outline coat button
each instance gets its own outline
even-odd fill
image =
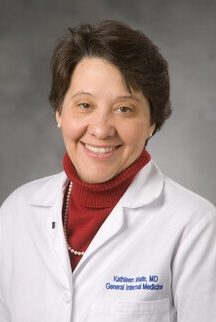
[[[69,291],[65,291],[63,295],[63,299],[66,303],[70,303],[71,301],[71,295]]]

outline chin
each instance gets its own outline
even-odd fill
[[[82,181],[93,184],[102,183],[106,182],[112,179],[115,175],[110,174],[110,175],[103,176],[101,175],[97,175],[100,173],[96,172],[98,173],[94,176],[81,176],[79,177],[83,180]]]
[[[85,178],[85,179],[83,178],[82,180],[88,183],[92,184],[96,184],[103,183],[110,180],[112,178]]]
[[[114,178],[118,173],[119,172],[115,171],[117,169],[107,169],[107,167],[91,167],[90,164],[88,168],[77,169],[78,174],[81,180],[85,182],[94,184],[107,182],[108,181]],[[83,170],[87,170],[88,171],[83,171]]]

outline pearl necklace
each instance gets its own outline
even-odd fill
[[[64,233],[68,250],[74,255],[83,256],[85,252],[77,251],[71,247],[70,246],[68,242],[67,233],[67,228],[68,212],[69,203],[71,192],[72,186],[72,182],[70,182],[69,185],[67,194],[66,199],[65,211],[64,212],[63,221]]]

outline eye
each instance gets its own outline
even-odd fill
[[[124,113],[128,113],[132,112],[132,109],[126,106],[122,106],[118,108],[120,112]]]
[[[87,110],[91,108],[91,105],[87,103],[81,103],[77,105],[82,109]]]

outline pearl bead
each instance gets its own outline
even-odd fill
[[[85,252],[77,251],[70,247],[69,243],[68,245],[67,232],[67,224],[68,212],[68,208],[70,197],[71,192],[72,188],[72,182],[70,182],[69,185],[67,194],[66,198],[65,213],[64,211],[63,224],[64,232],[67,245],[68,250],[73,254],[75,255],[82,256],[86,253]]]

